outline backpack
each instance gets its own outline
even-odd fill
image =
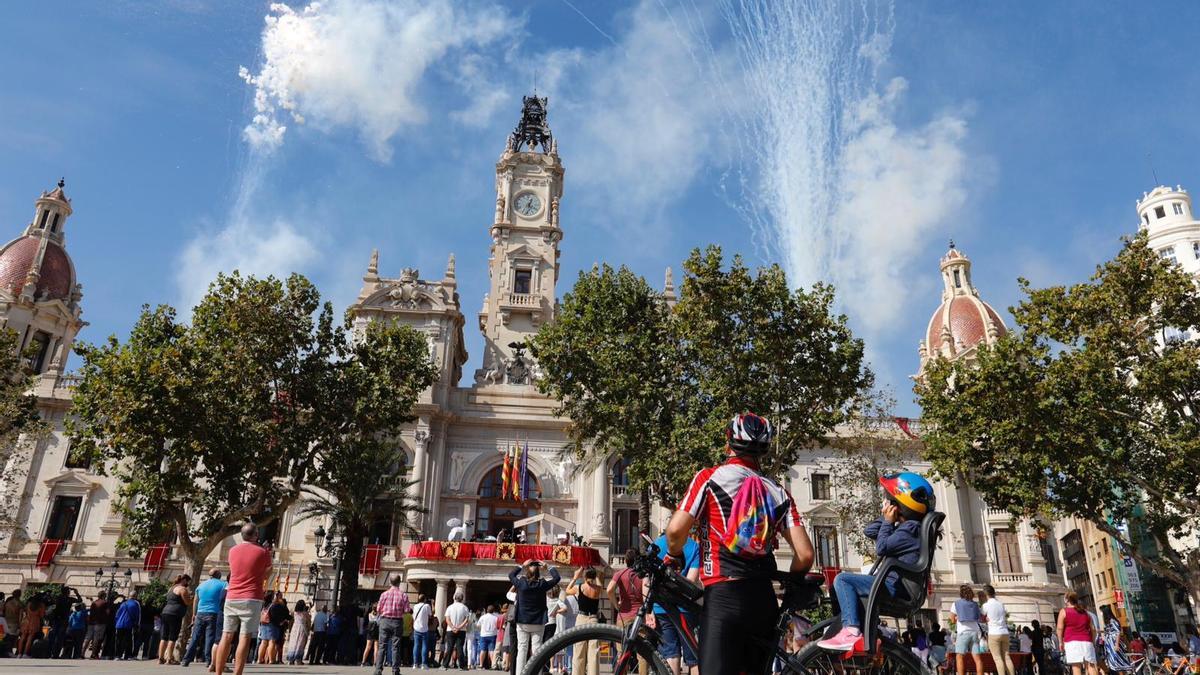
[[[774,536],[774,517],[778,505],[759,475],[755,474],[744,479],[734,498],[723,543],[725,549],[741,558],[756,559],[771,554]]]
[[[264,606],[260,613],[260,624],[270,624],[269,606]]]

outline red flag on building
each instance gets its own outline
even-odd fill
[[[365,575],[373,575],[378,574],[381,569],[384,546],[376,544],[370,544],[364,547],[363,555],[360,561],[359,573]]]
[[[153,572],[162,570],[165,566],[165,562],[170,550],[170,545],[164,543],[152,546],[147,549],[144,559],[143,570]]]
[[[65,541],[60,539],[48,539],[41,542],[37,559],[35,565],[39,568],[44,568],[49,566],[61,549],[65,547]]]
[[[912,432],[910,427],[912,419],[904,417],[895,417],[894,420],[897,425],[901,430],[904,433],[913,440],[921,440],[920,437]]]
[[[510,451],[512,453],[511,472],[512,473],[510,481],[512,496],[514,500],[520,501],[522,498],[520,491],[520,458],[518,446],[513,446]]]
[[[502,470],[502,486],[501,499],[508,499],[510,492],[510,485],[512,464],[511,455],[511,451],[507,450],[505,452]]]

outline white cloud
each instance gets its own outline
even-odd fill
[[[262,63],[256,73],[242,67],[240,76],[255,88],[253,119],[243,132],[247,141],[258,150],[271,151],[282,145],[290,124],[309,124],[325,129],[348,127],[357,131],[373,157],[385,162],[391,155],[390,139],[402,128],[424,122],[427,114],[421,84],[429,68],[444,61],[453,62],[518,30],[520,22],[499,6],[487,3],[465,3],[448,0],[332,0],[311,3],[299,11],[281,3],[271,4],[262,36]]]

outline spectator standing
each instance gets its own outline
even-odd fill
[[[698,655],[694,653],[687,641],[667,619],[667,610],[659,604],[655,604],[653,610],[656,626],[661,636],[658,652],[666,660],[674,675],[680,675],[681,661],[687,672],[693,672],[698,666]],[[699,584],[699,573],[700,551],[698,543],[690,537],[684,543],[683,554],[679,561],[679,573],[692,583]],[[664,560],[667,556],[667,541],[664,533],[654,542]],[[682,619],[689,625],[698,625],[697,618],[681,610]],[[635,606],[634,617],[637,610]]]
[[[968,655],[974,660],[975,674],[984,672],[979,648],[981,634],[980,621],[982,617],[981,607],[975,601],[974,589],[968,584],[962,584],[960,588],[960,598],[955,601],[951,613],[951,620],[957,623],[954,651],[956,655],[956,667],[958,675],[966,675],[966,659]]]
[[[4,637],[4,652],[8,653],[16,650],[19,640],[19,633],[25,605],[21,601],[21,588],[13,590],[3,604],[3,612],[7,626],[7,630]]]
[[[369,611],[367,617],[367,624],[364,631],[365,641],[365,646],[362,652],[362,656],[359,666],[374,666],[377,654],[379,641],[379,635],[378,616],[376,612],[376,608],[372,606]]]
[[[241,534],[242,542],[233,547],[229,552],[230,575],[225,604],[223,632],[216,659],[215,672],[219,675],[223,672],[235,634],[239,634],[241,638],[238,642],[234,670],[235,675],[243,674],[251,639],[257,627],[257,620],[262,604],[261,595],[263,586],[272,565],[270,552],[257,544],[258,532],[253,523],[247,523],[242,527]]]
[[[1035,619],[1030,624],[1031,651],[1033,660],[1036,665],[1038,675],[1048,675],[1045,656],[1045,645],[1043,629],[1039,620]]]
[[[297,665],[302,663],[311,625],[311,621],[307,604],[302,600],[298,600],[295,605],[290,629],[285,649],[285,662],[289,665]]]
[[[429,634],[431,623],[432,609],[426,601],[424,594],[420,594],[418,598],[418,602],[413,608],[413,667],[420,669],[428,669]]]
[[[1101,608],[1104,619],[1103,640],[1106,666],[1109,673],[1127,672],[1133,670],[1133,666],[1126,655],[1122,647],[1123,634],[1121,625],[1110,606],[1106,605]]]
[[[413,613],[411,605],[403,617],[401,646],[399,652],[395,657],[399,661],[406,665],[411,665],[410,660],[413,648]]]
[[[330,613],[326,633],[326,641],[323,659],[324,663],[328,665],[334,665],[339,663],[338,652],[338,648],[341,637],[341,633],[344,629],[344,619],[341,613],[335,611]]]
[[[626,551],[625,558],[626,567],[615,574],[605,590],[616,612],[616,623],[624,630],[636,617],[642,602],[642,580],[636,573],[633,568],[640,554],[636,548],[631,548]],[[640,675],[648,675],[648,663],[639,655],[638,660],[638,671]],[[666,545],[661,549],[666,552]],[[665,536],[661,539],[665,544]]]
[[[115,658],[122,660],[134,660],[137,656],[134,646],[134,634],[140,628],[142,607],[135,590],[129,597],[118,606],[115,619],[115,645],[114,652]]]
[[[401,640],[405,615],[410,608],[407,594],[401,589],[402,577],[401,573],[393,573],[389,580],[390,588],[382,593],[377,604],[378,639],[382,646],[377,652],[374,665],[374,675],[382,675],[384,655],[390,651],[392,658],[391,664],[393,675],[399,675],[401,665],[400,660]]]
[[[448,668],[453,664],[460,669],[468,669],[468,663],[466,657],[466,638],[472,618],[470,610],[464,603],[465,594],[459,589],[453,596],[453,603],[445,610],[446,630],[443,667]]]
[[[88,609],[82,602],[77,602],[68,620],[67,635],[67,646],[64,650],[67,658],[78,659],[84,657],[83,645],[87,630]]]
[[[50,626],[49,643],[49,658],[59,658],[66,638],[69,617],[76,602],[81,602],[82,598],[75,589],[64,585],[60,588],[60,592],[48,614]]]
[[[104,643],[110,608],[105,592],[101,591],[92,602],[88,614],[88,626],[83,647],[84,653],[91,649],[91,659],[98,660]]]
[[[322,660],[328,622],[329,618],[328,609],[326,605],[322,605],[313,615],[312,626],[312,632],[309,640],[307,652],[307,660],[310,666],[319,664]]]
[[[492,656],[496,646],[496,639],[498,631],[499,616],[495,613],[495,605],[488,605],[485,611],[477,621],[477,633],[479,637],[479,663],[480,667],[490,670],[493,664]]]
[[[212,651],[216,643],[228,586],[219,569],[213,568],[210,572],[210,578],[199,585],[196,590],[194,602],[195,616],[188,647],[182,661],[182,666],[189,666],[195,659],[198,649],[203,663],[212,663]]]
[[[1016,675],[1014,666],[1009,649],[1011,637],[1007,625],[1008,616],[1006,608],[995,596],[995,590],[992,585],[988,584],[982,588],[987,598],[981,609],[987,621],[987,640],[988,648],[993,657],[996,669],[996,675]]]
[[[190,589],[191,579],[188,574],[181,574],[174,579],[173,586],[167,591],[166,600],[161,613],[162,621],[162,631],[158,651],[158,663],[176,665],[180,664],[175,659],[175,648],[181,629],[183,620],[192,602],[192,594]]]
[[[519,567],[514,568],[509,574],[509,579],[515,588],[517,594],[516,631],[517,644],[516,671],[522,673],[528,658],[540,648],[547,616],[547,592],[558,584],[561,578],[556,568],[549,568],[549,578],[541,578],[542,562],[528,559]]]
[[[291,615],[287,608],[285,598],[281,592],[277,592],[267,610],[269,630],[269,653],[266,663],[281,664],[283,659],[284,634],[290,622]]]
[[[1057,632],[1059,641],[1063,646],[1065,664],[1069,665],[1073,675],[1080,675],[1086,667],[1088,675],[1098,675],[1095,647],[1096,630],[1091,618],[1076,593],[1072,591],[1065,595],[1067,606],[1060,610],[1057,621]]]
[[[42,634],[42,624],[47,608],[43,599],[39,594],[34,596],[25,604],[23,621],[20,630],[20,640],[18,646],[19,656],[23,658],[32,658],[32,648],[35,636],[40,638]]]
[[[551,612],[554,618],[556,633],[561,633],[574,627],[578,613],[578,599],[564,590],[559,596]],[[566,652],[555,654],[555,661],[552,665],[552,670],[565,673],[570,667],[572,660],[574,645],[568,645]],[[582,582],[580,575],[582,568],[577,568],[568,587],[568,590]]]
[[[589,568],[584,573],[582,582],[568,587],[567,594],[576,598],[578,610],[575,625],[583,625],[595,623],[599,620],[599,603],[604,591],[599,575],[595,569]],[[574,675],[599,675],[599,642],[593,640],[574,644],[571,672]]]

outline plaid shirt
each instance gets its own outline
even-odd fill
[[[410,607],[409,600],[407,594],[398,587],[391,587],[381,595],[377,605],[377,615],[382,618],[401,619]]]

